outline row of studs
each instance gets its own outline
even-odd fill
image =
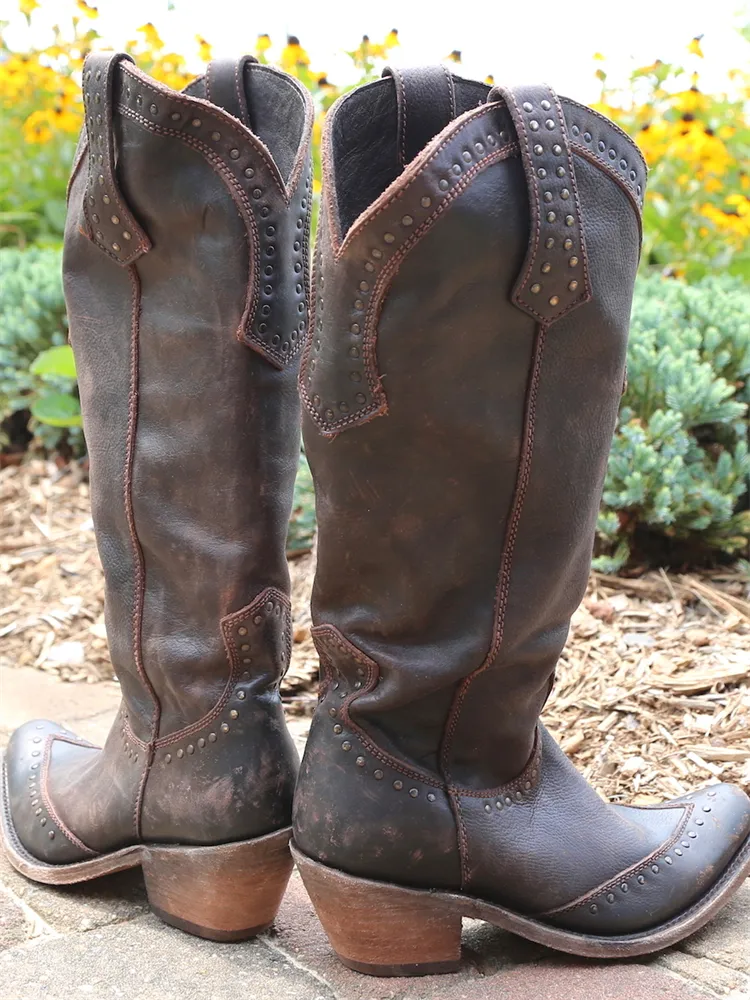
[[[304,194],[300,203],[300,214],[296,221],[296,237],[293,244],[293,269],[296,276],[295,291],[298,297],[297,310],[300,317],[297,324],[290,333],[289,339],[282,342],[280,334],[273,334],[270,338],[270,344],[284,354],[295,353],[295,347],[301,345],[306,324],[306,308],[304,261],[304,242],[307,237],[306,229],[309,222],[311,192],[311,176],[309,171],[305,179]],[[276,246],[274,240],[277,234],[276,226],[270,222],[261,232],[261,258],[265,261],[261,286],[262,303],[259,310],[259,318],[256,328],[261,340],[265,341],[268,330],[267,320],[271,313],[273,296],[275,291],[274,280],[276,271],[273,261],[276,255]],[[270,209],[266,204],[258,208],[261,218],[266,219],[270,214]],[[259,198],[263,192],[257,189]]]
[[[642,184],[638,182],[638,174],[630,165],[626,157],[620,157],[618,162],[618,153],[613,147],[609,147],[603,139],[599,139],[595,142],[592,132],[587,129],[582,132],[580,125],[574,124],[571,127],[571,133],[573,137],[577,138],[582,136],[584,143],[600,156],[604,162],[617,163],[624,179],[636,196],[639,205],[643,204],[643,193]]]
[[[49,820],[50,819],[41,801],[41,794],[37,786],[37,776],[35,772],[39,770],[39,762],[35,762],[30,765],[29,788],[29,793],[32,807],[41,827],[46,827]],[[53,841],[56,836],[55,828],[48,831],[48,838]],[[42,743],[43,737],[37,736],[32,739],[33,744],[38,745]],[[41,756],[41,750],[36,749],[31,751],[31,756],[35,758]],[[37,724],[35,728],[38,730],[44,730],[44,724]],[[67,730],[63,730],[62,735],[72,735]]]
[[[178,759],[183,759],[186,755],[190,756],[194,754],[196,749],[202,750],[210,743],[216,743],[219,734],[211,730],[206,738],[201,736],[195,744],[191,743],[177,749],[173,755]],[[251,650],[251,644],[246,641],[250,631],[246,625],[239,625],[235,630],[241,640],[238,645],[242,664],[248,666],[252,664],[252,658],[249,654]],[[268,616],[280,617],[283,609],[280,602],[270,600],[265,603],[264,608],[266,616],[257,612],[252,619],[252,624],[257,627],[262,626]],[[246,701],[247,692],[238,684],[233,693],[239,702]],[[231,731],[230,724],[224,720],[218,728],[220,732],[225,735]],[[239,709],[230,707],[229,717],[232,721],[239,719]],[[166,752],[163,759],[166,764],[170,764],[174,758],[171,750]],[[250,672],[246,670],[241,674],[240,683],[249,680]]]
[[[673,848],[672,853],[678,857],[684,857],[684,851],[691,847],[690,841],[698,839],[699,835],[695,830],[689,830],[686,835],[688,839],[683,839],[678,847]],[[617,897],[615,893],[608,892],[605,897],[608,904],[615,904]],[[623,881],[620,887],[621,894],[628,894],[630,887],[629,881]],[[659,863],[655,862],[649,867],[654,876],[659,874],[661,870]],[[673,866],[674,858],[668,853],[662,860],[668,866]],[[640,873],[636,878],[637,885],[642,885],[646,884],[646,877]],[[593,903],[589,907],[591,914],[596,914],[599,909],[599,904]],[[695,826],[701,827],[705,825],[705,820],[700,817],[695,820]],[[703,806],[703,813],[712,813],[712,806]],[[709,797],[714,798],[716,792],[709,792]]]
[[[363,330],[367,296],[371,290],[371,282],[377,279],[378,272],[387,263],[389,252],[398,250],[413,228],[426,220],[433,205],[433,198],[425,194],[419,201],[422,212],[406,213],[398,220],[394,220],[383,234],[382,241],[387,246],[385,250],[378,246],[371,248],[369,257],[363,264],[367,276],[359,281],[350,319],[348,357],[361,363],[350,368],[349,379],[356,384],[363,380],[361,338]],[[464,164],[474,164],[481,161],[498,143],[498,135],[487,133],[486,142],[474,141],[474,153],[467,147],[462,151],[461,158]],[[438,181],[438,189],[444,196],[464,171],[465,167],[457,160],[451,166],[447,177],[441,177]],[[318,301],[318,321],[316,325],[314,348],[316,353],[321,351],[320,333],[323,327],[322,309],[324,277],[321,268],[318,283],[320,295]],[[328,407],[321,414],[327,423],[334,421],[336,415],[332,407]],[[367,401],[365,393],[357,392],[353,398],[360,409]],[[339,412],[345,415],[349,412],[350,405],[346,400],[336,403]],[[312,378],[316,365],[316,359],[312,358],[309,365],[308,385],[312,385]],[[319,394],[313,394],[312,401],[317,410],[323,405]],[[499,142],[507,140],[507,132],[502,129],[499,133]],[[400,239],[390,230],[402,230]]]

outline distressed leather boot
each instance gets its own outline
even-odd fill
[[[728,899],[750,870],[750,801],[740,789],[720,784],[652,809],[607,805],[583,779],[539,722],[572,615],[585,590],[605,469],[623,384],[631,298],[639,256],[646,167],[631,139],[601,115],[542,86],[493,89],[434,70],[393,73],[342,98],[327,118],[324,141],[324,204],[316,250],[314,312],[300,379],[304,408],[303,435],[317,490],[319,548],[313,610],[323,684],[295,796],[294,852],[309,893],[336,953],[352,969],[381,975],[435,973],[457,967],[463,916],[479,918],[561,951],[598,958],[640,955],[672,944],[703,925]]]
[[[122,687],[122,707],[101,750],[51,721],[31,721],[13,734],[4,760],[2,830],[12,865],[34,880],[55,884],[76,882],[142,864],[151,906],[168,922],[195,934],[225,941],[250,936],[273,921],[290,874],[289,838],[297,756],[284,722],[278,687],[289,662],[291,621],[285,544],[299,450],[298,359],[306,324],[312,106],[305,90],[285,74],[249,59],[211,63],[206,74],[179,94],[145,76],[122,54],[90,55],[83,72],[86,125],[73,171],[64,254],[64,279],[90,462],[93,515],[106,584],[106,616],[112,662]]]

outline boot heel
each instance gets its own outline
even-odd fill
[[[428,891],[413,890],[354,877],[312,861],[293,846],[292,853],[310,898],[333,949],[342,963],[353,971],[376,976],[407,976],[430,975],[456,971],[460,964],[462,922],[460,913],[452,909],[448,903],[438,900]]]
[[[218,941],[245,940],[263,931],[273,923],[290,877],[293,864],[289,849],[290,829],[247,841],[207,847],[151,846],[144,849],[142,864],[148,898],[153,911],[167,923],[194,935]]]

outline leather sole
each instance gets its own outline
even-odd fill
[[[358,972],[378,976],[415,976],[457,971],[460,965],[462,917],[477,918],[531,941],[573,955],[597,959],[621,959],[647,954],[667,948],[702,928],[729,900],[750,873],[750,840],[749,836],[726,870],[706,894],[678,916],[649,930],[621,936],[593,936],[558,928],[491,903],[459,893],[412,889],[358,877],[325,866],[306,856],[292,843],[291,851],[307,891],[335,953],[344,965]]]
[[[189,846],[150,844],[133,845],[80,862],[56,865],[38,860],[24,848],[13,825],[8,799],[5,770],[3,765],[1,822],[0,831],[5,852],[12,866],[23,875],[36,882],[57,886],[83,882],[141,865],[150,906],[163,921],[193,935],[217,941],[236,941],[248,939],[268,928],[274,921],[293,868],[289,847],[291,827],[254,839],[214,846]]]

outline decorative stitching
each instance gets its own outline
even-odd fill
[[[314,324],[309,332],[298,385],[310,415],[324,436],[334,436],[341,430],[349,426],[363,423],[387,412],[387,403],[377,371],[377,326],[384,301],[389,287],[403,260],[407,255],[457,197],[463,193],[475,176],[494,163],[507,159],[518,152],[518,144],[510,143],[490,154],[472,167],[442,200],[434,211],[395,252],[379,274],[372,291],[366,314],[362,339],[362,354],[368,387],[373,398],[371,403],[354,414],[325,423],[315,407],[304,381],[307,374],[314,337]]]
[[[65,837],[76,847],[90,856],[96,856],[98,852],[89,847],[72,832],[67,825],[63,823],[51,800],[48,787],[49,768],[51,761],[51,751],[53,742],[57,740],[78,746],[90,747],[97,750],[85,741],[81,741],[61,735],[53,734],[47,734],[42,761],[42,769],[40,785],[42,800],[47,811]]]
[[[231,697],[240,675],[240,659],[231,628],[249,619],[270,599],[278,600],[289,615],[291,608],[288,596],[274,587],[267,587],[256,596],[251,603],[238,611],[224,616],[219,623],[230,669],[228,680],[220,697],[212,709],[199,720],[173,733],[156,740],[154,746],[159,749],[169,746],[209,726],[223,711]]]
[[[150,744],[157,737],[161,714],[161,705],[145,669],[142,656],[142,632],[145,591],[145,561],[136,530],[132,494],[132,485],[139,403],[139,348],[141,297],[140,281],[135,265],[129,265],[128,270],[132,290],[131,309],[131,359],[130,364],[129,409],[126,442],[126,460],[123,483],[125,508],[135,567],[134,602],[132,617],[133,639],[133,653],[137,671],[153,703]],[[134,822],[136,837],[140,839],[140,826],[142,803],[146,777],[150,767],[150,755],[147,755],[140,787],[134,809]]]
[[[516,482],[504,542],[496,593],[495,622],[491,647],[483,663],[463,680],[458,688],[449,713],[441,754],[441,765],[447,781],[453,787],[449,761],[452,744],[462,708],[470,686],[474,679],[487,668],[497,654],[503,638],[514,550],[528,483],[530,478],[534,441],[536,406],[546,332],[546,327],[541,325],[537,328],[525,410],[523,440]]]

